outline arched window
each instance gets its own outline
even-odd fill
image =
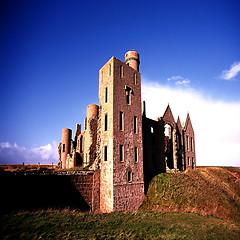
[[[171,126],[169,124],[165,124],[164,129],[164,135],[167,137],[171,138]]]

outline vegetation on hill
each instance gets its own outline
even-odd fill
[[[154,177],[151,182],[146,196],[141,208],[143,210],[147,210],[165,212],[195,212],[203,214],[211,215],[240,224],[240,168],[222,167],[202,167],[194,171],[190,171],[174,174],[161,174]]]
[[[51,210],[45,211],[11,213],[0,215],[0,239],[189,239],[240,239],[240,168],[216,167],[203,167],[193,171],[187,171],[182,173],[172,174],[161,174],[153,178],[149,186],[148,192],[142,205],[139,211],[133,213],[121,212],[117,212],[109,214],[101,214],[83,213],[76,211],[55,211]]]

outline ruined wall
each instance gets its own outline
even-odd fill
[[[94,176],[93,174],[94,180],[93,179],[94,184],[92,189],[93,195],[92,193],[93,198],[92,199],[92,203],[91,208],[92,206],[92,212],[100,212],[100,169],[94,171]]]
[[[71,180],[73,185],[77,191],[83,195],[88,206],[94,211],[110,212],[116,210],[135,210],[140,205],[144,195],[144,182],[146,192],[149,181],[156,175],[165,172],[174,172],[191,168],[195,168],[196,162],[194,134],[189,116],[188,115],[186,127],[182,129],[179,117],[176,124],[169,104],[163,116],[156,121],[146,118],[145,111],[142,117],[141,88],[141,77],[139,71],[139,55],[136,51],[132,50],[125,54],[125,63],[113,57],[99,70],[99,106],[92,104],[88,106],[87,115],[84,133],[78,128],[76,136],[71,148],[74,151],[67,155],[66,151],[62,151],[62,160],[67,157],[67,161],[62,161],[64,168],[77,165],[93,171],[81,177],[81,182],[79,181],[80,177],[73,176]],[[69,145],[69,134],[66,128],[63,133],[63,137],[61,149]],[[171,129],[169,136],[165,135],[165,127]]]
[[[16,211],[21,210],[48,209],[62,209],[67,208],[78,209],[84,211],[96,211],[99,206],[99,199],[97,195],[99,194],[99,173],[95,174],[91,172],[90,173],[84,172],[86,173],[66,175],[66,173],[50,174],[28,173],[17,173],[11,174],[1,173],[0,176],[1,185],[1,199],[0,212],[6,212],[16,210]]]
[[[188,132],[184,133],[184,141],[185,159],[185,169],[195,169],[196,167],[196,163],[195,146],[195,140],[194,136],[191,132]]]
[[[84,143],[83,146],[83,167],[88,166],[88,165],[93,163],[96,157],[97,131],[98,125],[97,127],[98,121],[98,106],[94,104],[90,104],[92,105],[88,105],[87,110],[87,117],[85,121],[85,130],[83,134]]]
[[[166,172],[165,156],[164,149],[164,124],[162,120],[157,121],[147,118],[143,115],[143,139],[144,169],[145,192],[146,193],[148,186],[148,185],[152,178],[158,174]]]

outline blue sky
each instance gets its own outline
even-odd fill
[[[188,111],[195,127],[196,139],[200,138],[197,147],[197,160],[200,165],[218,165],[217,158],[223,156],[222,165],[240,165],[240,131],[240,77],[240,16],[239,12],[240,2],[236,0],[166,1],[73,1],[58,1],[2,0],[1,5],[1,40],[0,77],[1,81],[0,96],[0,163],[31,162],[57,162],[55,149],[61,138],[61,128],[68,127],[74,130],[76,123],[83,123],[87,105],[93,103],[98,104],[98,71],[110,57],[115,56],[122,60],[126,50],[135,49],[140,53],[141,61],[140,69],[143,83],[143,100],[146,100],[149,113],[152,118],[162,115],[168,102],[173,108],[174,115],[180,115],[182,122]],[[226,148],[230,144],[232,156],[227,149],[219,156],[215,154],[218,149]],[[150,92],[157,89],[161,92],[154,99]],[[180,105],[176,105],[188,96],[191,104],[184,102]],[[209,144],[215,148],[206,149],[206,138]],[[220,136],[224,136],[219,143]],[[155,112],[159,107],[159,113]]]

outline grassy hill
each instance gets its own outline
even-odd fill
[[[109,214],[97,214],[83,213],[76,211],[55,211],[51,210],[47,211],[11,213],[0,216],[0,239],[189,239],[236,239],[240,239],[240,168],[234,168],[204,167],[196,170],[182,173],[172,174],[162,174],[153,178],[150,184],[148,192],[142,205],[138,212],[131,213],[127,212],[117,212]]]
[[[222,167],[201,167],[194,171],[190,171],[174,174],[161,174],[153,178],[149,187],[148,192],[142,205],[140,210],[147,210],[165,212],[195,212],[207,215],[213,215],[217,217],[237,223],[240,223],[240,168]]]

